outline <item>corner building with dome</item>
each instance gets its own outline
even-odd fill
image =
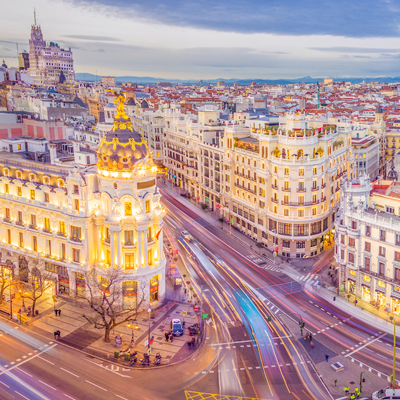
[[[129,119],[124,111],[124,101],[120,95],[116,100],[119,104],[119,111],[115,117],[112,130],[103,137],[99,146],[97,165],[83,168],[72,163],[66,165],[46,164],[26,160],[14,153],[1,152],[0,173],[0,262],[9,266],[16,278],[22,281],[27,280],[27,271],[36,268],[50,271],[54,285],[51,290],[61,294],[73,296],[85,289],[83,274],[95,268],[101,280],[110,268],[119,268],[123,274],[122,289],[122,301],[130,307],[137,297],[144,295],[151,307],[163,300],[165,295],[165,271],[166,261],[163,249],[163,218],[165,213],[160,204],[160,194],[156,185],[157,169],[154,165],[146,142],[133,130]]]

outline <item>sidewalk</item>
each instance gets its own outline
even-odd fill
[[[84,318],[82,314],[94,316],[98,315],[89,308],[84,300],[78,300],[68,296],[58,296],[58,301],[55,305],[56,309],[61,309],[61,316],[55,316],[52,292],[44,295],[35,305],[40,314],[33,318],[27,317],[27,324],[28,329],[52,339],[55,331],[60,330],[61,334],[60,342],[85,352],[104,359],[114,360],[114,352],[129,348],[132,336],[132,329],[130,322],[119,325],[110,335],[111,343],[104,342],[104,330],[96,328]],[[150,337],[154,337],[154,341],[151,346],[152,350],[152,359],[158,351],[162,355],[162,364],[173,364],[191,356],[200,345],[196,345],[194,350],[188,348],[187,341],[192,339],[185,328],[183,336],[175,337],[173,342],[166,342],[164,333],[170,331],[170,323],[173,318],[178,318],[183,321],[182,310],[188,314],[183,318],[187,326],[198,321],[198,316],[193,310],[193,305],[185,301],[179,301],[173,298],[174,296],[180,300],[187,298],[183,291],[174,291],[169,282],[167,282],[168,294],[166,301],[151,313],[150,324]],[[148,350],[144,345],[149,335],[149,321],[147,311],[138,315],[137,320],[133,322],[134,346],[131,351],[138,351],[138,359],[143,357],[143,353]],[[9,319],[10,303],[5,303],[0,306],[1,315]],[[22,300],[18,295],[13,301],[13,314],[22,308]],[[114,339],[118,333],[122,339],[122,344],[118,346]],[[25,299],[25,308],[31,306],[31,302]]]
[[[392,336],[394,327],[392,322],[390,322],[390,316],[396,316],[396,315],[380,310],[361,300],[358,300],[357,307],[354,303],[354,298],[353,294],[350,302],[347,299],[337,295],[336,289],[332,288],[330,289],[321,287],[317,288],[307,284],[307,289],[313,292],[318,296],[326,300],[336,307],[341,309],[357,318],[362,320],[373,326],[377,327]],[[400,319],[397,315],[397,321],[396,325],[400,327]],[[396,334],[400,336],[400,329],[398,329]],[[335,302],[333,299],[335,297]]]

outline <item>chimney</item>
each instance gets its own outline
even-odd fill
[[[53,166],[55,164],[55,160],[57,156],[57,149],[56,144],[50,143],[50,162]]]

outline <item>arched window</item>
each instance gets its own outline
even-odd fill
[[[48,176],[44,176],[43,179],[43,183],[46,185],[50,183],[50,178]]]
[[[3,171],[4,176],[9,176],[9,169],[8,168],[4,168]]]
[[[17,179],[21,179],[22,177],[22,172],[21,171],[17,171],[16,174]]]
[[[62,179],[58,179],[57,183],[58,185],[58,187],[63,187],[64,185],[64,180]]]
[[[29,176],[29,180],[32,181],[36,181],[36,175],[32,173],[30,173]]]

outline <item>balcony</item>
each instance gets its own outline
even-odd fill
[[[384,236],[381,236],[380,239],[381,242],[385,242],[386,241]]]
[[[291,188],[287,188],[283,187],[280,189],[285,192],[291,192]]]
[[[15,223],[16,225],[23,226],[25,225],[23,221],[21,220],[17,220]]]
[[[77,243],[81,243],[82,241],[83,240],[79,237],[70,237],[70,241],[77,242]]]
[[[315,201],[307,202],[289,202],[281,201],[281,205],[292,206],[310,206],[319,204],[319,200]]]
[[[278,186],[276,185],[271,185],[272,189],[278,190]]]
[[[3,220],[3,222],[7,223],[11,223],[11,219],[9,217],[5,217]]]
[[[278,199],[271,198],[271,202],[278,204]]]
[[[36,230],[38,229],[36,225],[34,224],[30,224],[29,227],[29,229]]]
[[[47,228],[44,228],[41,230],[45,233],[49,233],[50,235],[51,231],[51,230]]]
[[[321,203],[325,202],[326,200],[326,196],[322,197],[321,198]]]
[[[297,191],[299,193],[305,193],[306,191],[306,189],[304,188],[298,188]]]
[[[235,187],[239,188],[248,192],[253,193],[251,194],[256,194],[256,191],[253,190],[241,185],[235,184]]]
[[[64,232],[59,231],[58,233],[57,231],[57,236],[64,237],[66,236],[66,233]]]
[[[104,239],[104,243],[109,244],[110,244],[110,237],[108,237]]]
[[[135,246],[134,242],[130,241],[126,241],[123,245],[123,247],[133,247]]]
[[[311,191],[318,191],[319,190],[319,186],[315,186],[317,187],[313,187],[312,186]]]
[[[321,189],[325,189],[326,187],[326,183],[325,183],[321,185]]]

